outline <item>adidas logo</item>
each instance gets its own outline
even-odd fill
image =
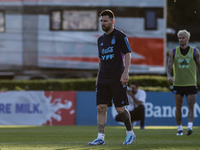
[[[181,63],[181,65],[188,65],[187,61],[184,59]]]
[[[123,88],[126,88],[128,86],[125,84],[123,84]]]

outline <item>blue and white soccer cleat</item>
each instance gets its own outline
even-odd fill
[[[125,143],[124,141],[123,145],[128,145],[132,144],[132,143],[136,138],[135,134],[129,134],[126,136]]]
[[[105,143],[105,141],[99,138],[95,139],[93,142],[89,142],[88,145],[104,145]]]
[[[182,136],[183,134],[183,130],[179,130],[176,135],[178,136]]]
[[[187,128],[186,135],[191,135],[193,133],[193,129],[191,128]]]

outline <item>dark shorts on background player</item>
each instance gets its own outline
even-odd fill
[[[108,104],[109,107],[113,106],[112,105],[112,100],[115,105],[115,107],[121,107],[129,104],[128,101],[126,90],[127,90],[127,86],[125,85],[121,85],[120,81],[119,83],[113,84],[97,84],[96,99],[96,103],[97,105],[102,104]]]
[[[198,90],[199,89],[195,86],[174,86],[172,92],[175,94],[186,95],[186,96],[190,94],[197,94]]]

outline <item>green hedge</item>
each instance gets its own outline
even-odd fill
[[[95,86],[96,78],[81,78],[79,79],[63,79],[43,80],[6,80],[0,81],[0,89],[1,91],[14,90],[35,90],[54,91],[95,91]],[[147,91],[169,91],[170,89],[169,90],[170,85],[167,79],[167,77],[161,76],[130,76],[128,81],[137,80],[139,84],[141,89],[143,89]]]

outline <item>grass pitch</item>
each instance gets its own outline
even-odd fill
[[[121,126],[106,126],[105,133],[105,145],[93,146],[88,146],[87,143],[94,140],[97,136],[97,126],[0,126],[0,150],[127,150],[131,149],[138,150],[142,149],[143,150],[196,150],[200,150],[200,127],[193,127],[194,131],[192,135],[188,136],[185,135],[186,127],[184,127],[184,136],[176,136],[177,128],[175,127],[148,127],[144,130],[140,130],[137,126],[134,130],[136,135],[136,139],[132,145],[122,145],[125,139],[125,127]]]

